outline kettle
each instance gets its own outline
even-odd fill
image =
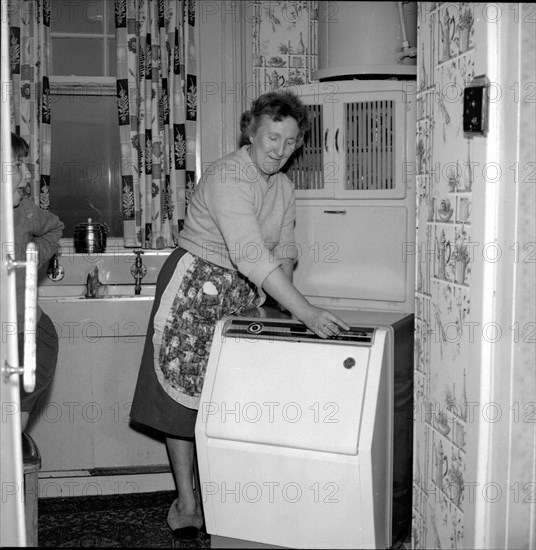
[[[74,234],[74,247],[76,253],[101,253],[105,252],[106,246],[106,238],[108,230],[105,224],[95,223],[89,217],[87,223],[80,223],[75,227]]]

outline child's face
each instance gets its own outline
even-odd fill
[[[24,189],[29,181],[31,176],[26,164],[26,157],[14,158],[14,169],[12,177],[13,197],[13,207],[17,207],[20,203],[23,197]]]

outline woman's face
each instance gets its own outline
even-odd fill
[[[26,163],[26,157],[20,157],[15,159],[14,160],[14,168],[12,176],[13,200],[13,207],[17,207],[20,203],[23,197],[24,190],[31,176]]]
[[[299,128],[295,119],[291,117],[287,117],[280,121],[275,121],[267,115],[264,115],[256,132],[250,139],[251,144],[250,149],[250,155],[257,167],[265,176],[270,176],[278,172],[285,164],[296,148],[298,141]]]

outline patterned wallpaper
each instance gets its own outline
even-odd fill
[[[316,33],[318,17],[317,1],[263,1],[257,0],[252,2],[253,8],[252,24],[253,28],[252,38],[253,42],[253,78],[256,94],[272,91],[282,87],[306,84],[311,81],[310,73],[317,69],[317,38]]]
[[[417,109],[417,232],[418,246],[416,292],[414,485],[412,542],[414,548],[462,548],[465,498],[464,481],[468,404],[467,387],[469,339],[462,336],[471,306],[471,250],[472,192],[475,176],[472,161],[474,139],[464,137],[462,125],[463,88],[475,77],[473,11],[472,4],[444,3],[418,3],[419,47]]]

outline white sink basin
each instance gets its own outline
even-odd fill
[[[70,301],[81,300],[89,302],[95,300],[153,300],[155,292],[155,285],[142,285],[140,294],[136,295],[134,285],[111,285],[102,285],[98,290],[96,297],[86,298],[86,294],[87,290],[86,285],[42,286],[38,287],[38,297],[39,301]]]
[[[70,340],[78,337],[98,341],[101,337],[120,338],[142,337],[146,334],[150,312],[154,303],[154,297],[155,285],[142,286],[140,295],[134,294],[134,285],[104,285],[101,289],[103,293],[97,298],[85,298],[86,285],[66,285],[64,286],[45,286],[39,288],[38,301],[43,311],[49,315],[53,322],[60,338]]]

